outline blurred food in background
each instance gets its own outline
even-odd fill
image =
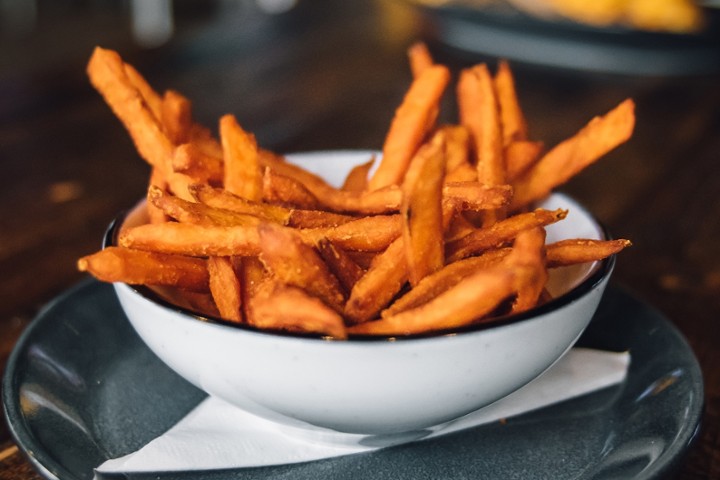
[[[693,0],[519,0],[506,0],[521,11],[548,19],[562,18],[598,27],[621,26],[641,30],[678,33],[692,33],[700,31],[705,25],[705,16],[703,8]]]
[[[428,19],[429,31],[442,43],[452,48],[472,54],[505,58],[526,63],[565,69],[621,74],[655,76],[708,74],[720,71],[720,2],[713,0],[698,1],[694,0],[404,0],[405,4],[414,6]]]

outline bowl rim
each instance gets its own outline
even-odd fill
[[[329,341],[335,341],[344,343],[387,342],[422,340],[452,336],[464,335],[511,325],[538,318],[572,303],[597,287],[612,273],[616,260],[616,253],[597,262],[583,280],[568,291],[540,305],[520,313],[503,315],[488,320],[457,327],[405,335],[401,334],[391,335],[350,334],[347,339],[337,340],[320,333],[305,333],[276,329],[260,328],[244,323],[231,322],[220,317],[199,312],[174,304],[146,285],[134,285],[122,283],[139,296],[165,309],[175,312],[182,318],[193,321],[199,321],[250,333],[262,334],[274,337]],[[128,209],[117,215],[108,226],[103,237],[102,248],[116,246],[120,229],[132,209]],[[593,221],[597,226],[603,239],[612,239],[606,226],[598,221],[592,213],[579,203],[575,202]],[[574,201],[572,197],[565,194],[560,194],[566,197]]]

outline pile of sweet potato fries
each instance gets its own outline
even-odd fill
[[[136,70],[113,51],[96,47],[88,65],[89,78],[130,134],[141,157],[151,166],[145,224],[121,228],[117,244],[80,259],[77,266],[100,280],[161,287],[172,301],[193,311],[264,329],[311,333],[335,339],[361,334],[397,336],[446,330],[526,310],[547,300],[548,269],[604,259],[630,245],[628,240],[568,239],[546,245],[545,226],[564,219],[568,211],[532,208],[557,187],[631,137],[635,121],[633,100],[627,99],[606,114],[594,118],[573,136],[547,150],[542,142],[530,139],[509,64],[501,60],[494,76],[484,63],[460,71],[456,90],[459,118],[457,124],[437,124],[439,106],[451,80],[449,68],[435,62],[425,45],[419,42],[408,50],[413,80],[389,126],[377,167],[373,171],[373,159],[352,169],[341,188],[259,146],[252,134],[244,130],[232,114],[220,118],[218,136],[192,120],[190,101],[176,91],[156,92]]]

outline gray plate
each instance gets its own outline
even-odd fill
[[[409,3],[417,5],[433,26],[432,30],[440,42],[468,54],[510,59],[514,61],[565,69],[626,75],[675,76],[710,74],[717,72],[720,67],[720,10],[716,8],[703,8],[708,27],[699,33],[680,34],[644,31],[620,27],[607,28],[594,27],[566,20],[541,18],[526,14],[508,5],[500,5],[496,2],[477,2],[451,1],[430,3],[419,0],[404,0]]]
[[[154,479],[258,479],[281,478],[306,479],[341,478],[404,479],[443,478],[563,479],[660,478],[675,469],[698,430],[703,404],[702,374],[691,349],[676,329],[657,312],[621,289],[609,288],[596,315],[580,342],[582,346],[631,352],[632,362],[626,383],[515,418],[430,440],[369,453],[292,465],[204,472],[135,474],[103,478]],[[145,347],[126,320],[110,285],[87,280],[46,306],[22,336],[9,360],[3,381],[3,401],[6,418],[17,443],[39,472],[49,479],[93,479],[93,468],[105,460],[134,451],[176,422],[205,396],[171,371]]]

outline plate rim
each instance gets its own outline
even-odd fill
[[[53,457],[36,438],[22,413],[17,397],[19,392],[14,388],[22,372],[18,371],[20,361],[31,341],[33,334],[47,325],[57,305],[65,301],[72,301],[73,297],[88,289],[113,287],[89,278],[85,278],[57,296],[41,309],[20,336],[8,360],[2,381],[3,411],[9,430],[19,449],[41,476],[54,480],[80,480],[82,479],[67,469],[63,463],[56,461]],[[614,282],[609,288],[636,301],[652,314],[654,321],[662,323],[663,327],[678,341],[688,361],[686,367],[691,378],[698,381],[692,381],[697,400],[689,404],[689,423],[684,424],[685,428],[680,428],[672,443],[668,447],[653,463],[654,467],[634,479],[660,478],[678,467],[685,455],[694,443],[702,426],[702,419],[705,406],[703,376],[697,357],[687,341],[678,328],[661,312],[629,289]]]

